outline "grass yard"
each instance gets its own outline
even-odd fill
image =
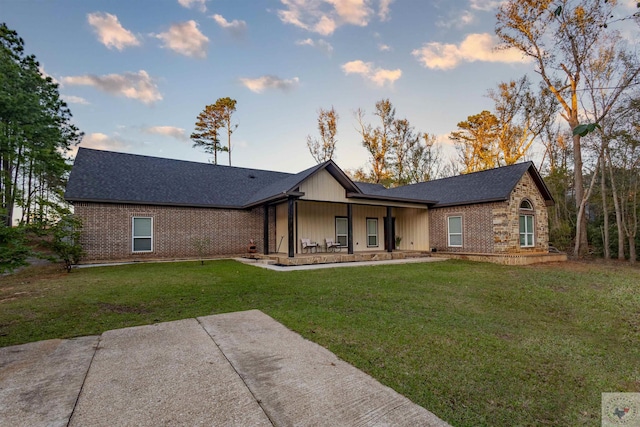
[[[525,267],[510,267],[458,261],[290,272],[273,272],[230,261],[211,261],[202,266],[197,262],[148,264],[79,269],[68,275],[51,267],[29,269],[0,279],[0,347],[44,339],[98,334],[108,329],[257,308],[311,340],[315,341],[455,426],[600,425],[601,392],[640,392],[640,269],[616,264],[603,265],[571,263]]]

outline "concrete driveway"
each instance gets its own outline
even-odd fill
[[[252,310],[109,331],[101,335],[67,340],[51,340],[10,347],[0,348],[0,426],[177,426],[449,426],[433,414],[338,358],[331,352],[291,331],[260,311]]]

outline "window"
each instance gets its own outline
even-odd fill
[[[452,216],[448,218],[448,246],[453,247],[462,247],[462,216]]]
[[[520,206],[520,210],[525,212],[521,212],[519,219],[519,225],[520,247],[534,247],[534,215],[525,211],[533,211],[533,207],[530,201],[525,199],[521,202]]]
[[[534,219],[533,215],[526,215],[522,214],[524,215],[520,215],[519,221],[520,241],[520,247],[534,247]]]
[[[367,240],[367,247],[378,247],[378,218],[366,218]]]
[[[151,252],[153,247],[152,243],[153,227],[153,222],[151,217],[134,217],[132,221],[132,234],[133,238],[132,247],[133,252]]]
[[[520,209],[525,210],[533,210],[533,208],[529,200],[523,200],[520,205]]]
[[[343,217],[336,217],[336,240],[342,247],[346,247],[348,244],[348,222],[347,218]]]

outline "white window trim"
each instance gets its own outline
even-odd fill
[[[525,217],[524,226],[525,224],[525,229],[524,234],[519,228],[519,242],[521,241],[520,238],[523,233],[525,236],[525,243],[527,240],[526,236],[531,235],[531,244],[523,244],[525,245],[520,244],[520,247],[528,248],[535,247],[535,217],[533,214],[529,214],[521,213],[519,217]],[[526,217],[532,217],[532,230],[527,230],[527,222]],[[517,223],[520,224],[520,221]]]
[[[367,247],[379,247],[378,226],[378,218],[366,218],[366,225],[367,243]],[[375,234],[369,234],[369,227],[368,225],[369,221],[375,221]],[[371,236],[375,236],[376,240],[376,244],[374,245],[370,245],[369,243],[369,239]]]
[[[341,247],[347,247],[349,239],[348,235],[348,218],[344,217],[336,217],[335,220],[335,225],[336,243],[340,244],[339,240],[339,236],[345,236],[347,244],[345,245],[341,245]],[[347,233],[342,234],[338,234],[338,225],[337,227],[338,220],[340,220],[347,221]]]
[[[131,245],[132,252],[137,253],[148,253],[153,252],[154,246],[154,241],[153,237],[154,225],[153,217],[143,216],[133,216],[131,224],[131,236],[132,238]],[[135,236],[135,219],[151,219],[151,236]],[[151,239],[151,250],[135,250],[135,239]]]
[[[462,247],[463,245],[463,220],[461,215],[452,215],[447,217],[447,239],[448,247]],[[450,219],[452,218],[460,218],[460,221],[461,229],[460,233],[451,233],[450,228]],[[460,239],[461,243],[460,245],[455,245],[451,244],[451,238],[452,234],[456,235],[460,235]]]

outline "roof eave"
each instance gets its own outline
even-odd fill
[[[508,200],[508,198],[490,198],[488,199],[482,199],[469,201],[457,202],[439,204],[439,203],[434,206],[434,208],[439,208],[469,205],[485,203],[499,202],[503,202]]]
[[[429,206],[433,206],[437,203],[436,201],[420,199],[415,199],[395,197],[391,197],[380,195],[375,195],[359,193],[349,193],[349,191],[346,195],[347,198],[368,199],[374,200],[394,202],[401,203],[406,203],[421,204]]]
[[[532,163],[528,170],[529,170],[532,177],[540,192],[545,200],[545,204],[549,207],[555,205],[555,202],[541,175]]]
[[[288,199],[290,197],[299,198],[305,195],[305,192],[293,191],[287,191],[285,192],[279,193],[273,196],[243,205],[243,208],[247,209],[266,204],[272,204],[284,200]]]
[[[242,206],[232,205],[201,204],[185,203],[180,203],[160,202],[150,201],[128,200],[116,200],[112,199],[106,200],[102,199],[80,198],[73,197],[69,198],[68,197],[64,199],[70,203],[78,202],[85,203],[123,204],[132,204],[154,206],[184,207],[206,208],[242,210],[246,208]]]

